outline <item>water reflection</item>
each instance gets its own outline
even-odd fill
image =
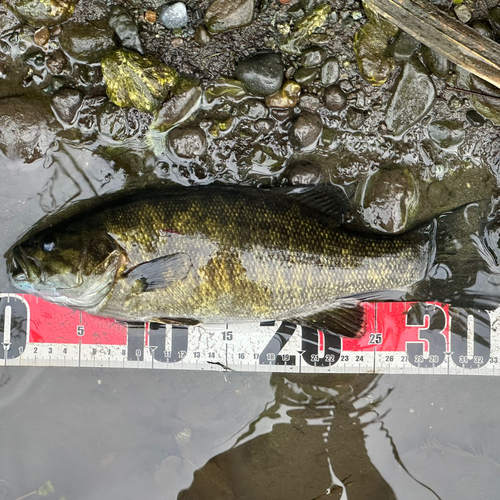
[[[368,421],[373,423],[379,419],[376,409],[383,398],[373,399],[366,398],[377,384],[379,377],[372,375],[310,376],[273,374],[271,384],[275,392],[275,400],[241,433],[233,447],[209,460],[203,467],[195,472],[193,482],[189,488],[179,494],[178,500],[227,499],[272,499],[303,500],[372,498],[389,500],[397,499],[391,487],[381,475],[369,457],[365,442],[364,428],[368,423],[362,423],[361,417],[369,415]]]

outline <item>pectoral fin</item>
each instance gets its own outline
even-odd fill
[[[343,302],[337,304],[329,310],[324,311],[305,317],[289,320],[301,325],[308,326],[323,331],[327,331],[341,336],[353,338],[361,338],[365,333],[365,312],[360,302],[356,301]]]
[[[192,266],[191,258],[186,253],[177,253],[152,260],[141,264],[126,273],[125,278],[133,287],[137,294],[167,287],[172,282],[186,278]]]

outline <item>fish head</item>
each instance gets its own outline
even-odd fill
[[[81,309],[89,309],[99,304],[112,289],[117,273],[123,266],[126,260],[123,250],[113,238],[104,231],[93,230],[84,224],[77,223],[46,230],[14,246],[7,256],[7,269],[11,284],[25,293],[32,293],[52,302]]]

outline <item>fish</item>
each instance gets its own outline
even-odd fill
[[[125,322],[151,322],[188,325],[274,321],[287,321],[351,337],[362,336],[364,326],[361,302],[389,290],[407,290],[425,278],[433,259],[432,228],[428,225],[397,236],[357,233],[344,226],[349,203],[342,190],[334,186],[263,188],[226,186],[172,188],[130,196],[74,216],[20,240],[7,254],[7,268],[11,284],[23,292],[37,295],[48,301]]]

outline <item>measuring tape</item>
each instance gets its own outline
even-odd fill
[[[342,338],[333,334],[284,322],[190,326],[147,324],[126,324],[76,311],[44,301],[38,297],[22,294],[0,293],[0,362],[7,366],[91,367],[202,370],[229,370],[259,372],[314,373],[462,374],[481,375],[500,375],[500,308],[494,311],[456,308],[446,304],[405,302],[364,303],[366,332],[361,339]]]

